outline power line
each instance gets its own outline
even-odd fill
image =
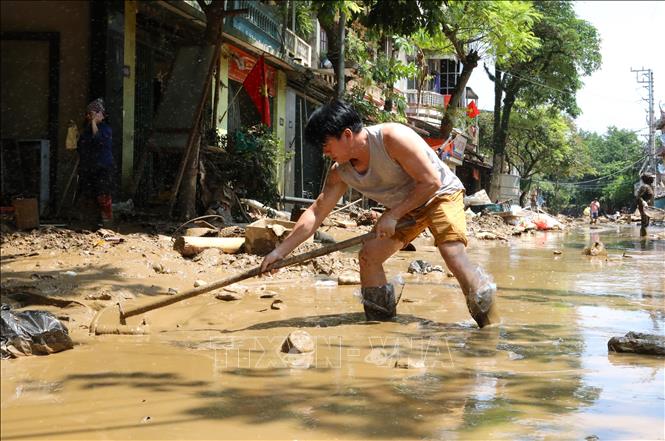
[[[580,186],[591,183],[598,183],[595,185],[600,185],[599,181],[603,180],[618,174],[631,168],[635,166],[646,158],[648,157],[645,155],[640,158],[636,161],[622,168],[606,175],[600,177],[585,181],[571,182],[559,182],[547,180],[538,180],[537,182],[551,183],[551,184],[571,186]]]
[[[505,71],[495,67],[496,70],[505,74],[507,74],[519,79],[541,87],[546,88],[559,93],[564,94],[569,94],[570,92],[565,91],[533,80],[511,72]],[[634,104],[640,101],[638,100],[632,100],[617,98],[616,96],[612,96],[601,95],[593,93],[592,95],[606,99],[614,101],[621,101]],[[575,91],[576,94],[579,91]]]

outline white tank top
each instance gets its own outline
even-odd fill
[[[383,124],[363,128],[368,134],[369,168],[362,174],[356,171],[349,161],[338,165],[337,170],[341,178],[346,184],[360,192],[367,197],[380,203],[388,208],[392,208],[404,201],[416,185],[412,177],[407,174],[402,167],[389,156],[385,149],[382,134]],[[439,174],[442,185],[433,197],[441,195],[452,194],[465,188],[457,176],[450,170],[448,166],[439,159],[433,150],[424,141],[418,144],[425,152],[435,169]]]

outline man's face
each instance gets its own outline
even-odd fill
[[[323,146],[323,154],[338,163],[342,163],[347,162],[351,159],[349,154],[350,152],[350,143],[352,136],[351,130],[346,128],[339,138],[331,136],[327,138]]]

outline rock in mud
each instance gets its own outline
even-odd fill
[[[267,299],[276,297],[278,295],[276,292],[272,291],[266,291],[259,296],[259,297],[263,299]]]
[[[92,300],[112,300],[112,295],[107,291],[100,291],[100,292],[87,295],[85,299]]]
[[[338,282],[337,280],[338,285],[359,285],[361,282],[359,273],[355,272],[345,272],[338,277]]]
[[[196,280],[194,283],[194,287],[196,288],[207,285],[207,282],[203,280]]]
[[[240,300],[242,299],[242,295],[235,293],[222,293],[215,295],[215,298],[219,300],[228,301],[235,301]]]
[[[394,367],[401,369],[422,369],[426,367],[423,360],[415,360],[410,358],[408,359],[401,359],[396,361]]]
[[[555,255],[561,255],[562,253],[562,251],[557,249],[558,250],[554,250],[553,253]]]
[[[665,356],[665,336],[634,332],[629,332],[623,337],[612,337],[608,342],[608,351],[641,354],[648,355],[656,355]]]
[[[586,247],[582,250],[584,255],[593,256],[607,256],[607,251],[604,244],[602,242],[599,241],[595,242],[590,246]]]
[[[314,342],[310,334],[302,330],[296,330],[289,334],[281,346],[281,352],[294,354],[300,354],[314,351]]]
[[[425,261],[421,260],[415,260],[409,265],[408,269],[408,273],[413,274],[426,274],[433,271],[433,268],[431,264]]]
[[[271,305],[271,309],[276,310],[280,310],[284,308],[285,306],[282,300],[276,299],[278,300],[274,300]]]

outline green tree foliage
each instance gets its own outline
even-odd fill
[[[462,62],[463,68],[441,122],[441,133],[444,138],[450,134],[457,118],[465,113],[459,109],[460,102],[471,74],[482,58],[488,56],[500,61],[510,56],[519,59],[523,59],[540,44],[530,29],[540,16],[534,9],[530,2],[516,1],[463,1],[451,0],[445,1],[437,17],[441,20],[435,25],[430,25],[422,31],[418,37],[422,50],[445,54],[453,54]]]
[[[556,109],[551,106],[530,107],[519,102],[511,117],[511,130],[508,138],[506,154],[507,162],[519,171],[521,178],[521,187],[522,193],[520,199],[521,206],[525,204],[527,195],[532,186],[532,179],[537,176],[556,176],[560,179],[570,180],[592,170],[589,164],[589,156],[585,145],[577,135],[575,128],[571,120]]]
[[[604,135],[586,132],[581,132],[581,137],[588,147],[593,162],[594,172],[585,175],[582,181],[595,180],[586,184],[576,186],[575,202],[581,205],[587,204],[593,197],[597,197],[606,210],[612,211],[619,210],[624,207],[632,207],[634,203],[634,184],[640,180],[638,174],[641,161],[644,156],[643,144],[633,131],[609,127]]]
[[[597,30],[587,22],[576,17],[572,2],[563,0],[534,2],[534,6],[540,15],[532,29],[541,44],[533,48],[527,55],[496,57],[494,72],[486,68],[488,75],[495,85],[495,95],[493,136],[494,165],[493,176],[497,176],[502,171],[513,106],[518,99],[532,106],[547,104],[575,116],[579,113],[575,97],[576,93],[582,86],[581,77],[590,74],[599,68],[601,60]],[[491,193],[495,194],[497,189],[495,180]]]

